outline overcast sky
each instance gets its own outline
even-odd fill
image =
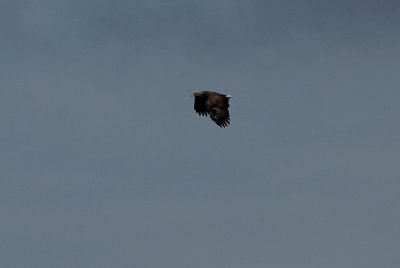
[[[77,268],[99,267],[178,268],[293,268],[353,268],[400,267],[400,26],[400,1],[381,1],[210,0],[196,1],[174,0],[105,1],[83,0],[1,0],[0,5],[0,241],[0,267]],[[222,130],[209,119],[195,115],[191,93],[205,89],[231,94],[231,126]]]

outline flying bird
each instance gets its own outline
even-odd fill
[[[216,124],[221,127],[227,127],[230,123],[230,117],[228,107],[229,109],[229,100],[232,96],[209,91],[204,91],[200,92],[195,92],[191,95],[195,97],[194,109],[200,116],[205,116],[209,115]]]

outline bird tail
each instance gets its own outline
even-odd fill
[[[227,98],[233,98],[233,96],[231,95],[226,95]]]

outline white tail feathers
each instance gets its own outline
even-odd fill
[[[226,95],[227,98],[233,98],[233,96],[231,95]]]

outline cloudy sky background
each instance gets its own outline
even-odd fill
[[[193,1],[176,0],[106,1],[3,0],[0,4],[0,151],[0,267],[123,267],[220,268],[265,267],[344,268],[400,267],[400,79],[400,1],[268,1],[217,0]],[[231,104],[231,127],[222,130],[208,118],[194,114],[191,93],[203,89],[213,90],[234,95]]]

